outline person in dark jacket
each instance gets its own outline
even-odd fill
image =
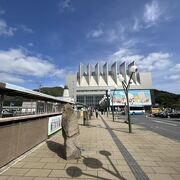
[[[96,118],[98,118],[98,110],[96,108]]]

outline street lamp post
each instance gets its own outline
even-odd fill
[[[107,99],[105,94],[99,102],[100,107],[101,107],[102,113],[102,115],[104,111],[105,112],[105,111],[107,108]],[[104,113],[104,114],[105,114],[105,113]]]
[[[130,74],[130,77],[128,82],[127,84],[123,76],[121,75],[123,74],[118,74],[118,79],[121,81],[123,88],[126,98],[127,104],[127,109],[128,121],[129,129],[129,133],[132,133],[131,120],[130,115],[129,100],[128,96],[128,92],[130,85],[133,74],[138,70],[137,66],[133,65],[135,66],[131,66],[129,70]]]
[[[112,111],[113,123],[114,121],[114,96],[116,88],[115,90],[114,88],[112,98],[111,97],[112,104]]]
[[[110,90],[106,90],[106,103],[107,117],[108,117],[109,106],[109,102]]]
[[[106,99],[106,95],[104,95],[103,100],[104,108],[103,106],[104,111],[104,115],[105,115],[106,107],[107,106]]]

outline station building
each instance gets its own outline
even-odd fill
[[[122,83],[118,78],[119,72],[124,77],[124,81],[128,83],[130,76],[130,70],[129,72],[131,66],[135,65],[135,61],[129,64],[124,63],[119,64],[115,62],[109,67],[109,63],[106,63],[101,67],[98,62],[94,67],[89,63],[86,68],[83,64],[79,64],[79,70],[76,74],[68,75],[66,78],[66,85],[68,86],[69,90],[70,97],[74,98],[76,102],[85,104],[89,106],[97,107],[102,98],[106,93],[109,89],[114,102],[111,102],[111,106],[123,106],[125,103],[125,101]],[[153,97],[151,91],[153,88],[152,83],[151,72],[137,72],[133,74],[132,79],[130,84],[129,95],[130,105],[134,105],[139,106],[137,105],[151,106]]]

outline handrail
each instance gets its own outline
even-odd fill
[[[50,116],[59,115],[63,113],[61,112],[55,112],[57,113],[53,113],[39,114],[34,115],[20,116],[14,117],[0,118],[0,126],[1,124],[2,123],[14,121],[20,121],[29,119],[33,119],[41,117],[45,117]]]

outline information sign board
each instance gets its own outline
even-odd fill
[[[49,117],[48,126],[48,135],[50,135],[62,128],[61,123],[62,119],[62,115],[58,115],[58,116]]]
[[[128,97],[129,95],[129,105],[132,106],[137,106],[152,105],[151,96],[150,90],[129,90]],[[126,98],[125,94],[123,90],[111,90],[110,95],[110,105],[117,106],[125,105],[126,103]]]

